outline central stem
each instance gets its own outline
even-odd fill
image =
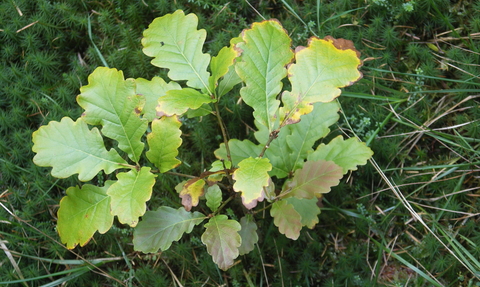
[[[217,101],[214,105],[215,105],[216,114],[217,120],[219,124],[222,134],[224,142],[227,155],[227,159],[233,164],[232,160],[231,159],[231,155],[228,143],[228,139],[229,140],[225,126],[221,117],[220,114],[218,103]]]

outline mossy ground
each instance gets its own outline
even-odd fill
[[[480,1],[412,0],[265,1],[180,0],[174,1],[24,1],[3,1],[0,5],[0,226],[0,276],[2,284],[35,286],[63,280],[72,286],[175,286],[180,283],[184,286],[344,286],[434,286],[480,286],[480,236],[479,219],[480,105]],[[296,242],[279,235],[268,217],[259,220],[261,242],[250,255],[239,257],[239,262],[226,273],[216,269],[200,240],[200,233],[191,233],[162,254],[146,255],[133,252],[131,243],[132,231],[119,224],[105,235],[98,235],[85,247],[69,251],[59,244],[55,226],[57,205],[68,186],[78,184],[75,177],[59,180],[49,176],[49,168],[40,168],[32,164],[31,134],[42,125],[65,116],[78,117],[81,112],[75,101],[80,86],[86,84],[88,74],[104,63],[124,71],[126,77],[151,77],[166,74],[149,64],[150,59],[142,53],[140,41],[143,31],[153,19],[179,9],[198,15],[200,28],[207,29],[206,51],[214,55],[245,27],[263,17],[279,19],[297,45],[305,45],[306,38],[314,35],[351,39],[364,58],[363,79],[345,90],[340,100],[344,117],[331,134],[357,135],[372,146],[378,169],[371,163],[350,175],[325,197],[320,222],[314,230],[305,230]],[[181,152],[184,173],[197,173],[212,161],[211,154],[218,142],[215,122],[205,119],[185,123],[185,139],[196,153],[187,148]],[[249,110],[234,98],[225,102],[230,130],[237,138],[251,138]],[[179,205],[174,189],[177,179],[163,175],[158,184],[157,197],[148,202],[151,209],[164,204]],[[102,262],[93,271],[73,260],[82,258],[114,258],[109,262]],[[23,278],[32,280],[25,283],[13,283]]]

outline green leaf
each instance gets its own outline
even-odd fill
[[[219,268],[225,271],[234,264],[233,260],[238,257],[239,253],[238,249],[241,244],[241,236],[237,233],[241,230],[241,226],[237,221],[228,219],[227,215],[218,215],[211,218],[205,225],[206,230],[201,237],[202,242],[206,245],[207,251],[212,257],[213,261],[217,264]]]
[[[313,152],[313,146],[316,141],[326,136],[330,131],[329,126],[337,122],[339,117],[338,113],[339,105],[335,102],[329,103],[318,103],[314,104],[314,110],[310,113],[301,117],[301,121],[281,128],[277,138],[271,142],[270,147],[265,151],[265,156],[270,159],[273,167],[270,175],[282,178],[287,176],[294,171],[302,167],[306,158],[309,153]],[[259,131],[255,133],[257,140],[264,140],[268,137],[266,129],[259,125]]]
[[[197,31],[198,20],[197,16],[193,14],[185,15],[183,11],[177,10],[176,12],[155,19],[143,33],[144,37],[142,40],[143,52],[148,56],[155,58],[150,62],[157,67],[170,69],[168,76],[172,80],[177,81],[186,80],[189,87],[205,90],[210,94],[213,92],[209,90],[208,81],[209,75],[207,68],[210,61],[210,55],[202,53],[202,49],[206,36],[206,31],[202,29]]]
[[[178,166],[182,162],[175,157],[179,154],[178,149],[181,146],[182,142],[181,136],[182,132],[180,129],[181,123],[176,115],[171,117],[163,117],[159,119],[155,119],[152,123],[152,132],[147,135],[147,140],[149,147],[149,151],[145,152],[147,157],[160,171],[162,173],[166,172]]]
[[[300,214],[302,226],[306,226],[311,229],[313,229],[315,225],[319,222],[318,216],[321,212],[321,211],[317,204],[319,199],[315,197],[311,199],[298,198],[294,197],[290,197],[285,199],[286,202],[293,205],[294,209]]]
[[[36,165],[53,167],[52,172],[52,176],[59,178],[65,178],[77,173],[80,181],[90,181],[99,171],[104,170],[107,175],[117,169],[126,167],[126,161],[122,159],[114,149],[107,151],[100,133],[96,127],[90,130],[84,120],[80,118],[75,122],[69,118],[65,117],[59,122],[51,121],[47,126],[43,126],[33,133],[32,137],[34,144],[32,149],[36,154],[33,160]]]
[[[234,86],[242,82],[241,78],[238,75],[235,70],[235,65],[231,65],[233,66],[230,66],[228,71],[226,75],[223,76],[218,85],[217,93],[218,97],[219,98],[226,94],[233,89]]]
[[[359,53],[354,47],[352,42],[344,39],[335,39],[328,36],[323,39],[319,39],[315,37],[310,38],[308,42],[308,47],[298,46],[295,51],[295,63],[288,68],[288,73],[289,79],[292,85],[292,91],[283,94],[282,99],[284,106],[280,114],[283,116],[287,123],[297,123],[301,115],[309,113],[312,109],[311,104],[318,102],[329,102],[339,96],[341,92],[340,88],[351,85],[363,76],[358,70],[362,63],[359,57]]]
[[[311,198],[320,197],[324,193],[330,192],[330,188],[339,184],[340,180],[343,176],[342,168],[334,163],[333,161],[317,160],[319,161],[307,161],[301,169],[296,170],[293,179],[285,185],[283,193],[288,193],[283,197],[293,197],[311,199]]]
[[[206,201],[206,205],[210,208],[212,212],[216,212],[218,209],[222,201],[222,192],[220,188],[217,184],[207,187],[207,191],[205,195]]]
[[[131,160],[138,163],[144,148],[144,144],[141,140],[148,126],[148,120],[138,117],[144,105],[145,101],[144,97],[136,94],[135,89],[135,81],[132,79],[125,80],[122,71],[102,67],[98,67],[88,78],[89,84],[80,88],[81,93],[77,98],[78,103],[85,111],[82,116],[87,124],[94,125],[102,125],[102,134],[114,140],[118,141],[118,146],[122,151],[126,152]]]
[[[163,252],[168,249],[174,241],[178,241],[182,237],[184,233],[190,233],[193,229],[194,226],[200,224],[206,217],[202,214],[198,212],[188,212],[182,207],[175,209],[167,206],[163,206],[154,211],[147,211],[134,230],[133,237],[134,250],[146,253],[156,253],[160,248]]]
[[[256,157],[262,152],[262,147],[253,143],[249,140],[245,140],[241,141],[236,139],[232,139],[228,142],[231,154],[231,158],[233,162],[233,166],[238,166],[238,163],[244,159],[251,157]],[[214,151],[215,156],[219,159],[228,160],[225,145],[222,143],[218,149]]]
[[[182,190],[181,190],[179,195],[182,200],[182,204],[187,211],[190,211],[192,207],[197,206],[199,202],[199,198],[204,194],[204,188],[205,182],[203,179],[199,178],[194,178],[189,180],[183,185]]]
[[[156,112],[156,107],[158,104],[158,99],[163,96],[165,96],[167,91],[172,90],[181,90],[181,86],[176,82],[172,81],[167,84],[162,78],[158,77],[154,77],[151,81],[141,78],[135,79],[136,85],[136,90],[137,94],[145,96],[145,105],[143,111],[143,117],[147,119],[151,122],[157,117]]]
[[[209,83],[211,91],[215,90],[218,84],[218,80],[222,77],[226,75],[232,65],[233,66],[235,58],[239,55],[239,51],[234,49],[233,45],[229,47],[223,47],[219,52],[217,56],[212,58],[210,65],[210,69],[212,73],[211,77],[209,79]]]
[[[221,181],[224,177],[226,173],[225,169],[230,169],[231,167],[231,162],[222,160],[217,160],[212,163],[212,168],[208,171],[214,173],[209,176],[208,177],[208,181],[211,182],[216,182]]]
[[[321,143],[314,152],[308,156],[308,160],[315,161],[323,159],[323,160],[332,161],[342,167],[344,174],[351,170],[357,170],[357,165],[365,165],[368,159],[373,155],[373,151],[362,142],[355,138],[344,140],[342,136],[337,136],[326,145]]]
[[[241,244],[239,248],[239,254],[242,255],[247,254],[253,250],[255,245],[258,241],[257,226],[253,220],[253,218],[250,214],[240,219],[241,230],[238,232],[241,238]]]
[[[243,160],[239,163],[239,167],[233,174],[233,178],[235,181],[233,188],[236,192],[241,192],[242,201],[244,206],[248,209],[252,209],[256,206],[258,201],[262,201],[265,196],[264,191],[264,187],[268,185],[269,179],[268,171],[272,168],[268,158],[248,158]]]
[[[296,211],[293,205],[284,200],[280,200],[273,203],[270,213],[274,220],[274,224],[279,228],[279,232],[283,234],[288,238],[295,240],[299,237],[302,226],[300,214]]]
[[[107,194],[111,197],[111,214],[118,216],[119,222],[135,227],[138,222],[138,218],[144,214],[146,210],[146,202],[150,199],[156,175],[152,174],[149,167],[142,167],[141,171],[132,170],[127,173],[118,173],[117,175],[118,181],[108,188]]]
[[[84,247],[97,231],[102,234],[108,231],[112,226],[114,217],[110,212],[110,197],[105,193],[113,181],[107,181],[104,187],[98,187],[93,185],[87,184],[81,187],[71,187],[66,190],[67,195],[60,200],[60,207],[58,211],[58,220],[57,227],[62,243],[66,244],[68,249],[72,249],[78,244]]]
[[[282,84],[281,80],[287,75],[286,65],[292,61],[293,57],[293,53],[290,48],[291,44],[291,40],[281,25],[277,20],[269,20],[258,23],[254,23],[251,28],[243,31],[241,35],[243,42],[236,44],[236,48],[241,50],[242,54],[239,62],[235,65],[237,73],[241,79],[245,82],[245,87],[240,90],[240,94],[245,102],[254,109],[254,117],[271,132],[274,128],[275,118],[280,102],[277,97],[282,88]]]
[[[185,113],[188,109],[196,109],[200,108],[203,104],[213,102],[216,100],[205,94],[203,94],[196,90],[188,88],[185,88],[181,90],[171,90],[167,91],[166,95],[159,98],[158,102],[158,106],[156,107],[157,115],[158,117],[164,116],[181,115]]]

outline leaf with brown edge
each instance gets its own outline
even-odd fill
[[[182,204],[188,212],[189,211],[190,211],[192,207],[197,206],[199,202],[199,198],[204,194],[204,188],[205,182],[203,179],[199,178],[195,178],[186,182],[181,191],[179,196],[182,198]]]
[[[241,244],[241,238],[238,232],[241,230],[241,225],[237,221],[228,219],[227,215],[218,215],[211,218],[205,225],[206,230],[201,237],[202,242],[206,245],[207,251],[212,257],[213,261],[217,264],[219,268],[225,271],[234,264],[233,260],[238,257],[239,253],[238,249]]]
[[[296,170],[293,179],[284,187],[284,191],[281,192],[285,194],[284,198],[291,197],[303,198],[310,199],[315,197],[319,197],[324,193],[328,193],[331,187],[338,185],[340,180],[343,176],[343,172],[342,167],[339,166],[332,161],[319,160],[317,161],[307,161],[301,169]]]
[[[309,39],[307,48],[300,46],[295,49],[295,63],[289,66],[288,71],[288,76],[292,86],[292,91],[287,91],[282,94],[282,100],[284,105],[280,110],[281,121],[285,124],[292,124],[300,121],[300,116],[309,113],[313,109],[312,104],[318,102],[329,102],[333,100],[341,94],[340,88],[348,86],[361,79],[362,75],[358,70],[362,63],[359,57],[359,52],[355,50],[351,41],[340,39],[336,39],[328,36],[323,39],[312,37]]]
[[[233,188],[236,192],[241,192],[243,205],[248,209],[254,208],[258,202],[263,200],[265,196],[263,188],[267,186],[270,178],[268,174],[272,167],[268,159],[266,158],[251,158],[251,157],[241,161],[238,165],[240,166],[233,174],[233,178],[236,182],[234,183]]]

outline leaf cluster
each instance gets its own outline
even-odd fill
[[[239,222],[221,213],[230,201],[234,203],[238,193],[245,210],[252,210],[263,200],[268,201],[274,223],[282,234],[291,239],[298,239],[302,225],[312,229],[318,222],[317,201],[348,172],[364,164],[372,154],[371,150],[354,138],[345,140],[340,136],[313,149],[314,144],[329,133],[329,126],[337,120],[338,105],[332,102],[340,93],[339,88],[350,85],[362,76],[357,69],[362,64],[350,41],[328,37],[321,39],[311,37],[307,47],[297,47],[294,53],[290,48],[290,38],[277,20],[254,23],[213,58],[200,50],[206,38],[205,30],[197,30],[198,18],[193,14],[186,15],[178,9],[175,13],[156,18],[144,32],[143,52],[152,58],[152,65],[168,69],[169,84],[159,76],[150,80],[124,78],[121,70],[99,67],[89,76],[88,85],[81,87],[77,102],[85,110],[75,122],[66,116],[59,122],[53,121],[33,133],[34,163],[40,166],[51,166],[53,177],[66,178],[76,173],[80,181],[90,181],[101,171],[108,175],[116,171],[115,179],[105,181],[104,186],[85,185],[69,188],[60,203],[58,214],[58,230],[62,241],[69,248],[86,245],[96,232],[105,233],[110,229],[115,215],[120,223],[135,227],[133,243],[135,250],[151,253],[168,249],[172,243],[207,219],[201,239],[215,263],[224,271],[232,266],[236,257],[251,252],[258,239],[254,217],[242,217]],[[181,183],[176,188],[183,206],[177,209],[167,206],[146,212],[146,202],[151,198],[157,173],[165,173],[179,166],[178,150],[182,143],[182,117],[210,116],[217,119],[223,142],[215,152],[217,159],[210,170]],[[218,104],[241,81],[245,85],[240,91],[241,99],[252,108],[258,131],[254,134],[258,144],[229,138]],[[212,213],[190,212],[206,193],[206,204]],[[282,92],[282,79],[288,75],[292,90]],[[276,189],[273,177],[284,179],[283,187]],[[151,164],[144,164],[142,155],[147,144],[148,150],[144,155]],[[106,146],[102,136],[112,141],[112,146]],[[179,86],[178,81],[183,81],[187,87]]]

